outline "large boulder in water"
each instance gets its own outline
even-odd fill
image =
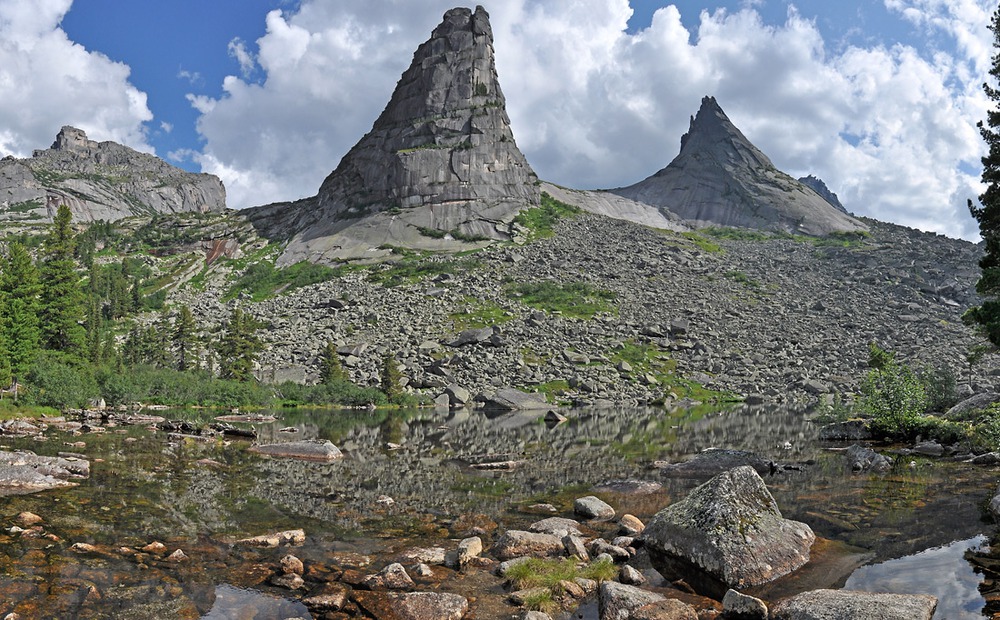
[[[78,486],[74,480],[88,478],[90,473],[90,463],[86,459],[41,456],[29,451],[20,451],[14,452],[0,451],[0,496],[28,494],[51,489]]]
[[[275,457],[293,458],[316,461],[332,461],[343,458],[343,454],[339,448],[328,440],[303,440],[261,445],[251,447],[250,451]]]
[[[933,617],[937,604],[937,598],[927,595],[917,595],[861,592],[842,590],[816,590],[803,593],[781,601],[774,605],[770,611],[772,620],[929,620]]]
[[[659,571],[669,573],[698,569],[711,579],[702,579],[702,589],[714,593],[724,593],[727,588],[743,589],[767,583],[800,567],[808,561],[815,536],[808,525],[783,518],[774,499],[753,467],[742,466],[720,474],[693,490],[687,498],[662,510],[654,516],[640,537]]]

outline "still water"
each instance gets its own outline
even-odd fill
[[[851,574],[827,574],[825,580],[785,584],[770,597],[822,584],[857,589],[936,594],[943,600],[937,618],[982,618],[981,576],[967,559],[967,548],[989,555],[986,539],[995,529],[982,519],[982,507],[996,485],[996,469],[907,456],[887,475],[850,474],[836,445],[817,442],[818,428],[802,410],[743,408],[728,411],[635,409],[574,410],[562,424],[548,426],[538,413],[489,416],[479,412],[290,410],[274,412],[278,421],[253,425],[262,443],[316,438],[332,440],[346,456],[332,464],[263,458],[247,451],[248,441],[171,441],[163,431],[135,426],[113,427],[75,437],[49,430],[47,441],[9,439],[3,445],[51,455],[70,449],[92,459],[91,477],[76,488],[2,499],[7,528],[21,510],[42,515],[45,531],[58,539],[27,539],[0,531],[0,614],[16,611],[24,617],[254,617],[241,610],[256,609],[259,617],[309,617],[304,608],[258,576],[260,558],[231,545],[233,539],[293,528],[305,529],[308,541],[294,553],[307,562],[373,572],[390,556],[409,546],[447,545],[469,528],[522,528],[539,517],[531,505],[552,503],[562,516],[571,516],[573,498],[595,492],[619,510],[647,519],[700,482],[664,477],[654,464],[685,459],[710,447],[748,450],[790,467],[765,480],[786,517],[808,523],[820,537],[829,538],[869,563]],[[155,540],[184,551],[188,559],[176,563],[116,549],[137,549]],[[172,410],[165,417],[208,423],[209,413]],[[97,545],[107,552],[80,555],[69,547],[78,541]],[[512,469],[480,470],[477,464],[508,461]],[[625,480],[655,482],[638,493],[635,485],[607,484]]]

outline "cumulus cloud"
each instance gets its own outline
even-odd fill
[[[250,79],[254,72],[256,67],[256,60],[253,54],[247,48],[245,42],[238,37],[228,43],[228,52],[231,57],[237,60],[240,66],[241,74],[244,79]]]
[[[142,123],[152,119],[144,94],[129,83],[130,67],[112,61],[102,54],[91,52],[69,40],[59,25],[73,0],[0,0],[0,105],[0,155],[28,156],[33,149],[48,147],[62,125],[73,125],[87,132],[89,137],[98,140],[113,140],[144,151],[151,151]]]
[[[666,165],[679,150],[679,140],[704,95],[713,94],[738,127],[782,169],[796,176],[812,173],[824,179],[853,212],[957,236],[974,237],[975,227],[965,208],[965,200],[980,193],[978,170],[982,146],[974,125],[988,107],[979,87],[988,65],[992,42],[986,27],[992,7],[987,0],[884,0],[892,16],[931,35],[937,43],[929,48],[828,45],[812,20],[790,7],[784,23],[766,24],[750,1],[736,11],[701,11],[697,28],[687,29],[674,5],[658,9],[649,28],[630,34],[625,30],[631,11],[627,0],[510,0],[492,7],[498,69],[518,143],[541,178],[576,187],[613,187],[634,183]],[[425,40],[452,0],[370,0],[351,4],[304,0],[296,12],[272,11],[266,18],[266,33],[246,55],[255,58],[263,79],[226,77],[221,98],[192,96],[206,148],[198,157],[205,171],[217,173],[226,181],[232,207],[311,196],[346,151],[370,128],[419,42]]]

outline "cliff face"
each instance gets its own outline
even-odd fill
[[[680,153],[668,166],[647,179],[628,187],[612,190],[615,194],[671,211],[696,226],[720,225],[818,235],[865,230],[865,225],[834,206],[812,188],[782,172],[733,125],[713,97],[705,97],[697,116],[692,119],[689,131],[682,137]]]
[[[375,255],[383,244],[426,249],[456,249],[464,242],[478,243],[509,238],[509,224],[521,209],[539,204],[537,178],[514,141],[494,63],[493,37],[488,14],[481,6],[474,11],[463,8],[449,10],[428,41],[417,48],[410,66],[403,74],[389,102],[369,132],[345,156],[320,187],[317,196],[294,203],[281,203],[244,211],[265,236],[291,239],[282,262],[307,259],[317,261]]]
[[[35,151],[31,158],[21,159],[7,157],[0,161],[0,221],[50,221],[60,204],[67,204],[77,222],[108,221],[143,214],[223,211],[225,207],[225,190],[220,179],[212,175],[189,173],[173,166],[158,158],[115,143],[90,141],[84,132],[72,127],[63,127],[49,149]]]

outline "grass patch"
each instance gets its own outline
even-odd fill
[[[547,402],[558,404],[562,399],[560,398],[565,395],[570,389],[569,383],[565,380],[553,380],[538,385],[534,387],[534,391],[544,395]]]
[[[709,239],[700,233],[691,231],[691,232],[680,233],[680,236],[693,243],[696,247],[704,252],[717,254],[720,253],[724,253],[722,247],[718,244]]]
[[[755,290],[761,288],[761,283],[755,279],[751,278],[744,272],[736,270],[725,272],[724,276],[729,279],[737,283],[742,284],[748,288]]]
[[[593,287],[585,283],[575,282],[562,284],[557,282],[545,281],[547,282],[522,283],[513,285],[507,288],[508,295],[531,307],[550,312],[558,312],[567,317],[589,319],[599,312],[613,312],[616,308],[611,304],[618,298],[614,292]]]
[[[413,284],[426,278],[448,273],[452,275],[473,271],[481,266],[481,262],[473,259],[463,259],[443,258],[431,255],[415,253],[409,251],[393,249],[393,251],[403,254],[403,259],[394,263],[385,263],[378,268],[373,269],[366,278],[371,282],[381,284],[388,288],[406,284]]]
[[[556,608],[555,597],[564,594],[560,582],[566,581],[571,582],[578,578],[591,579],[599,582],[615,579],[619,569],[612,561],[602,560],[581,567],[576,559],[568,558],[555,559],[547,558],[530,558],[512,566],[505,575],[515,590],[538,589],[524,597],[524,607],[534,610],[543,610]]]
[[[450,488],[452,492],[463,493],[480,497],[497,498],[506,496],[514,489],[514,483],[503,479],[476,477],[469,477],[456,481]]]
[[[835,231],[824,237],[815,237],[810,239],[813,245],[817,247],[828,247],[857,248],[864,247],[871,238],[871,234],[866,231]]]
[[[514,222],[528,229],[528,242],[554,236],[556,223],[561,219],[573,217],[582,212],[579,208],[557,200],[547,193],[542,191],[540,206],[522,211],[515,219]]]
[[[455,330],[460,331],[467,329],[487,327],[508,322],[514,318],[511,314],[495,303],[470,297],[466,297],[463,301],[467,304],[464,310],[450,314]]]
[[[303,261],[282,269],[276,269],[272,262],[262,261],[249,266],[243,274],[232,284],[224,297],[223,301],[231,300],[244,291],[249,293],[254,301],[259,301],[272,296],[279,292],[289,292],[295,289],[330,280],[338,276],[338,271],[332,268]]]

